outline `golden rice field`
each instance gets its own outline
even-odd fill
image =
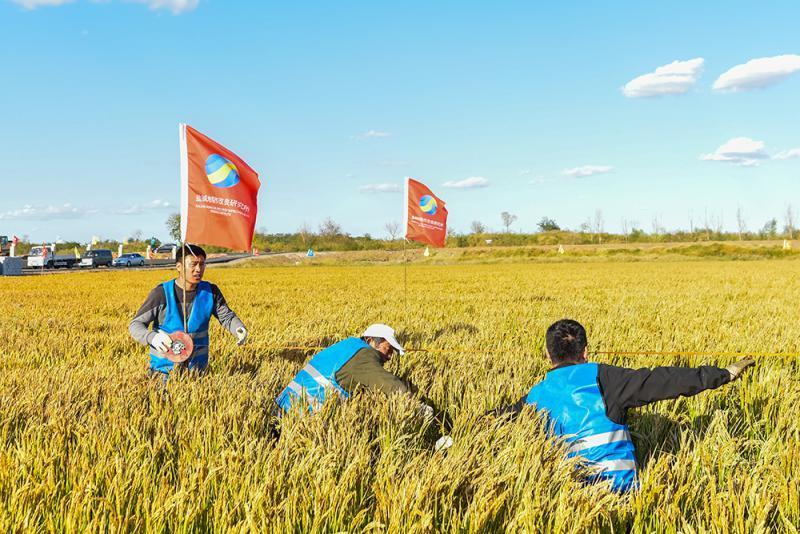
[[[0,280],[0,531],[46,531],[475,532],[580,532],[588,530],[694,532],[798,531],[800,516],[800,357],[762,358],[744,379],[722,389],[637,410],[631,422],[642,472],[642,490],[628,498],[615,496],[601,486],[584,486],[557,447],[548,443],[536,418],[530,413],[513,422],[481,416],[486,410],[516,400],[544,375],[543,332],[552,321],[569,316],[586,324],[592,350],[623,350],[800,352],[800,261],[773,260],[753,262],[592,263],[410,266],[406,313],[401,266],[297,266],[208,269],[206,279],[218,284],[251,331],[249,344],[241,348],[214,322],[210,371],[204,378],[172,380],[166,398],[145,376],[146,350],[128,338],[127,323],[149,290],[168,276],[167,271],[88,273]],[[270,434],[273,398],[301,366],[307,353],[281,346],[320,346],[350,335],[379,320],[396,326],[407,346],[435,350],[411,353],[389,367],[415,383],[453,418],[455,445],[444,453],[431,450],[437,430],[422,426],[408,398],[363,394],[346,403],[330,403],[315,417],[288,417],[277,443]],[[602,362],[639,366],[713,363],[730,364],[734,357],[598,357]]]

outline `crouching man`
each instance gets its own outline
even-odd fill
[[[587,362],[587,336],[584,327],[576,321],[565,319],[550,325],[546,334],[546,350],[552,366],[545,379],[534,387],[515,405],[494,410],[494,415],[517,414],[526,406],[532,406],[545,416],[553,433],[563,438],[568,446],[568,456],[580,456],[595,473],[589,481],[611,480],[612,489],[617,492],[626,492],[638,486],[634,446],[627,425],[627,410],[654,402],[684,396],[692,396],[708,389],[715,389],[736,379],[748,367],[754,363],[752,359],[741,360],[727,368],[704,366],[695,368],[667,367],[632,369]]]
[[[313,413],[321,407],[329,394],[333,394],[342,399],[348,399],[358,386],[376,389],[386,394],[399,393],[416,394],[416,389],[385,369],[384,364],[392,359],[394,354],[404,355],[405,350],[396,339],[394,329],[384,324],[373,324],[367,328],[360,338],[351,337],[337,343],[314,355],[276,399],[280,415],[289,411],[294,405],[305,404]],[[427,421],[433,421],[435,413],[433,407],[421,401],[418,413]],[[443,436],[437,443],[437,449],[448,448],[453,442],[448,436]]]
[[[151,291],[129,325],[129,332],[136,341],[150,347],[149,356],[150,360],[149,369],[151,375],[166,381],[170,372],[180,367],[199,372],[204,371],[209,361],[209,341],[208,332],[210,319],[213,315],[236,338],[239,345],[245,343],[248,333],[240,318],[229,308],[223,295],[217,286],[203,280],[206,258],[206,252],[198,246],[186,244],[176,252],[177,278],[158,285]],[[193,351],[183,363],[174,363],[175,357],[170,353],[173,341],[169,334],[184,331],[184,309],[188,318],[186,332],[192,341]]]

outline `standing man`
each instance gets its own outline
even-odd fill
[[[545,379],[534,387],[515,405],[497,409],[492,413],[499,415],[510,413],[516,415],[527,405],[533,406],[546,417],[555,435],[563,437],[568,446],[568,456],[581,456],[587,465],[598,472],[589,481],[611,480],[613,492],[626,492],[638,486],[634,447],[627,425],[627,410],[654,402],[684,396],[692,396],[708,389],[715,389],[738,378],[745,369],[755,362],[751,359],[744,359],[726,368],[703,366],[695,368],[667,367],[632,369],[587,362],[587,336],[584,327],[574,320],[564,319],[551,325],[546,332],[546,350],[552,366]]]
[[[281,414],[290,410],[294,405],[305,403],[312,412],[317,411],[325,401],[327,396],[333,394],[342,399],[348,399],[358,387],[373,388],[388,394],[396,393],[417,394],[417,389],[385,369],[384,364],[390,360],[395,353],[403,355],[405,351],[401,344],[396,340],[394,329],[384,324],[374,324],[369,326],[359,338],[353,337],[341,341],[314,355],[276,399]],[[419,415],[428,422],[434,420],[435,410],[424,398],[419,404]],[[452,439],[448,436],[443,436],[436,443],[436,450],[445,449],[452,445]],[[445,418],[443,424],[449,428],[450,424]]]
[[[170,371],[178,367],[184,367],[202,373],[208,364],[209,346],[208,328],[211,315],[215,316],[224,328],[236,337],[238,345],[242,345],[249,334],[239,317],[229,308],[218,286],[202,280],[205,268],[206,254],[200,246],[184,244],[176,253],[177,278],[159,285],[152,290],[129,325],[129,332],[136,341],[150,347],[150,374],[166,381]],[[194,348],[188,360],[181,364],[175,364],[165,357],[172,344],[171,333],[184,330],[184,309],[188,318],[186,332],[192,339]]]

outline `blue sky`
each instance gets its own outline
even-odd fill
[[[179,204],[177,124],[184,121],[234,150],[261,174],[259,228],[286,233],[331,217],[352,234],[385,235],[384,223],[401,219],[403,177],[412,176],[426,183],[449,204],[450,226],[465,232],[474,219],[500,230],[502,210],[519,215],[515,229],[530,232],[543,215],[574,229],[601,209],[607,230],[619,231],[623,218],[650,232],[655,217],[668,229],[702,224],[705,214],[734,230],[736,207],[740,205],[749,229],[759,229],[770,216],[782,219],[788,203],[800,210],[800,6],[797,2],[616,2],[612,7],[575,2],[276,2],[221,0],[0,0],[1,171],[0,234],[28,235],[32,240],[124,238],[136,230],[166,238],[164,220]]]

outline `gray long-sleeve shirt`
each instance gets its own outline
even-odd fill
[[[132,337],[138,342],[148,346],[152,341],[166,317],[166,297],[163,286],[159,284],[149,294],[129,325],[129,331]],[[235,335],[236,328],[245,326],[237,315],[229,308],[225,299],[218,287],[210,283],[213,297],[213,308],[212,315],[216,317],[224,328]],[[191,317],[191,311],[196,294],[196,290],[190,291],[186,290],[186,303],[187,315]],[[183,291],[175,283],[174,288],[175,296],[179,306],[179,314],[183,318]],[[152,330],[148,327],[152,324]]]

